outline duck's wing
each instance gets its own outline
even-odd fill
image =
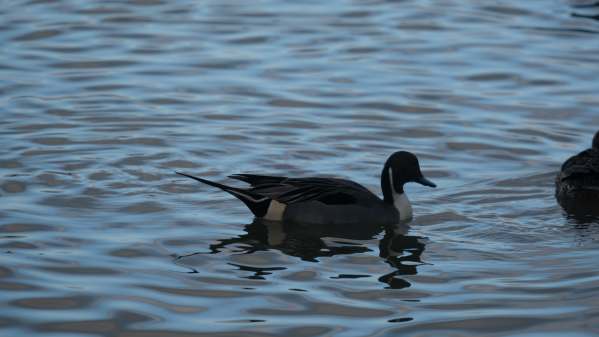
[[[333,178],[310,177],[304,178],[292,178],[243,174],[238,174],[230,177],[248,182],[252,185],[251,192],[266,196],[285,204],[291,204],[310,201],[318,201],[328,204],[353,204],[365,199],[377,198],[373,193],[361,185],[349,180]]]
[[[599,178],[599,151],[592,149],[588,149],[568,159],[562,166],[559,178],[562,181],[570,179],[578,179],[588,177],[594,177]]]

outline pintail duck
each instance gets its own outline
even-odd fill
[[[228,177],[249,183],[251,187],[244,189],[225,185],[183,173],[176,173],[226,191],[242,201],[258,219],[309,224],[376,224],[380,225],[391,224],[412,218],[412,207],[404,191],[404,183],[413,182],[436,188],[436,185],[422,175],[417,157],[410,152],[400,151],[392,154],[385,163],[381,176],[382,199],[358,183],[346,179],[315,177],[294,178],[248,174],[235,174]]]
[[[558,202],[568,213],[579,215],[599,215],[599,130],[593,138],[592,147],[583,151],[576,155],[571,157],[562,165],[561,170],[558,174],[555,181],[556,188],[555,195]]]

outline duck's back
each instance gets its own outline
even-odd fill
[[[307,224],[326,225],[356,224],[373,225],[396,224],[399,220],[399,214],[392,204],[385,203],[368,189],[361,185],[350,180],[334,178],[302,178],[298,179],[289,179],[285,181],[301,188],[325,187],[321,196],[287,204],[283,217],[284,221]]]

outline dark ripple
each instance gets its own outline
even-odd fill
[[[10,224],[4,224],[0,226],[0,232],[5,233],[24,233],[31,232],[46,231],[50,231],[54,228],[48,225],[38,224],[16,223],[12,223]]]
[[[138,63],[134,61],[122,60],[93,60],[91,61],[75,61],[54,63],[48,66],[53,68],[68,69],[96,69],[121,67],[125,67],[133,65]]]
[[[114,276],[119,274],[119,272],[115,270],[110,269],[101,267],[86,267],[82,266],[72,267],[58,267],[47,267],[41,268],[51,273],[55,273],[63,275],[67,275],[88,276],[92,277],[105,276]]]
[[[14,38],[13,40],[18,42],[31,41],[51,38],[59,35],[63,33],[59,30],[53,29],[46,29],[42,30],[39,30],[27,33]]]
[[[92,301],[90,297],[79,296],[77,297],[73,296],[71,297],[49,298],[40,297],[34,298],[29,298],[12,301],[9,305],[15,306],[28,309],[43,310],[62,310],[79,309],[84,308],[90,305]]]

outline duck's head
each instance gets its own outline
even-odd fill
[[[431,187],[436,187],[436,184],[424,177],[421,171],[417,157],[412,153],[405,151],[399,151],[392,154],[387,160],[383,169],[381,179],[381,183],[384,195],[386,199],[388,195],[390,196],[393,192],[403,194],[403,185],[410,182],[414,182]]]
[[[594,149],[599,150],[599,131],[597,131],[593,139],[592,146]]]

